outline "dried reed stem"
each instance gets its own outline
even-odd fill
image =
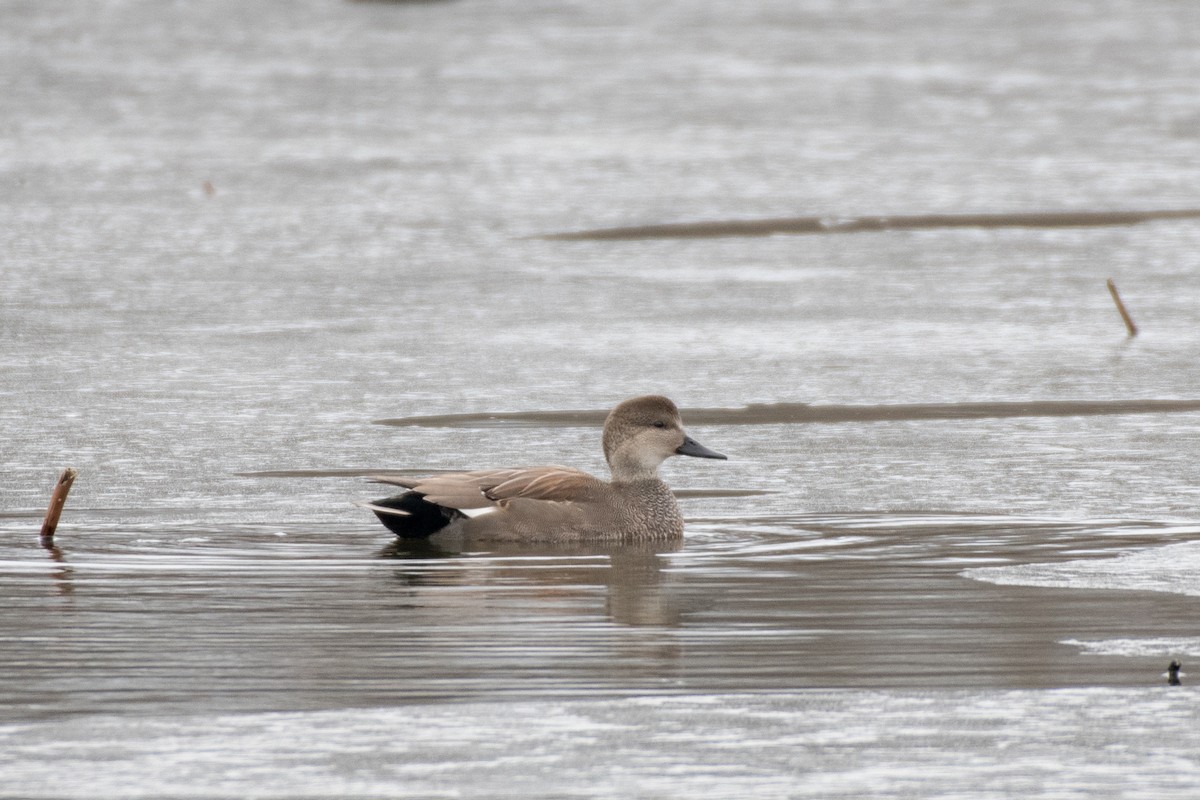
[[[68,467],[60,475],[54,489],[41,531],[41,541],[44,546],[52,545],[55,532],[68,494],[76,477],[77,473],[75,469]]]
[[[1107,280],[1107,286],[1118,311],[1122,318],[1126,327],[1129,337],[1135,337],[1138,333],[1138,329],[1123,303],[1113,280],[1111,278]]]

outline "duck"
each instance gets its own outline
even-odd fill
[[[402,487],[406,492],[364,504],[392,532],[402,539],[421,539],[452,531],[474,541],[583,542],[625,542],[677,540],[683,536],[684,525],[675,496],[658,474],[659,466],[672,455],[724,460],[728,457],[704,446],[685,433],[678,407],[668,397],[649,394],[625,400],[614,407],[605,419],[601,442],[612,480],[606,480],[564,465],[488,469],[420,477],[375,476],[374,482]]]

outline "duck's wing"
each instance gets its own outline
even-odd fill
[[[521,469],[493,471],[489,478],[489,485],[484,488],[485,495],[498,502],[520,498],[557,502],[577,501],[589,496],[593,491],[603,486],[604,482],[587,473],[573,468],[558,466],[547,466]]]
[[[374,479],[378,482],[405,487],[424,495],[426,500],[444,507],[462,510],[484,509],[517,498],[562,502],[580,499],[593,489],[603,485],[602,481],[580,470],[558,466],[545,466],[487,470],[437,475],[425,478],[415,478],[383,476]]]

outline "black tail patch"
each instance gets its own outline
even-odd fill
[[[374,505],[406,512],[405,514],[390,514],[379,511],[373,511],[385,526],[399,537],[409,539],[426,538],[445,527],[453,520],[465,516],[457,510],[443,507],[427,501],[423,495],[414,491],[374,501]]]

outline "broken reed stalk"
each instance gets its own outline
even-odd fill
[[[42,545],[47,546],[51,545],[67,496],[76,477],[77,473],[75,469],[68,467],[61,473],[55,486],[40,534]]]
[[[1126,327],[1129,337],[1133,337],[1137,335],[1138,329],[1123,303],[1113,280],[1111,278],[1107,280],[1107,286],[1118,311],[1122,318]]]

